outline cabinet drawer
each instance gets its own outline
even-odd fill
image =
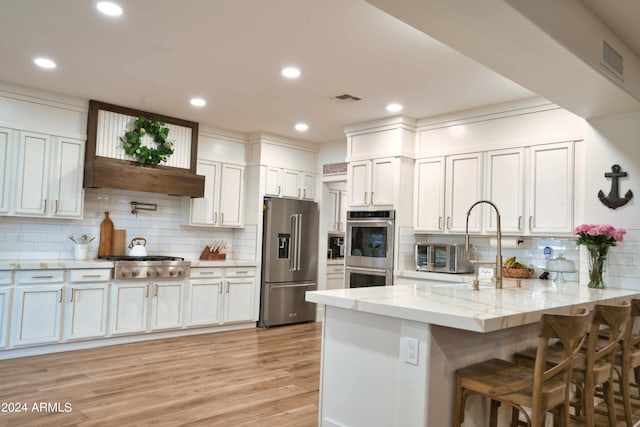
[[[344,274],[344,266],[342,265],[327,265],[327,274]]]
[[[220,268],[193,268],[192,266],[190,273],[190,279],[209,278],[222,278],[224,274],[224,269]]]
[[[12,282],[12,270],[2,270],[4,271],[0,271],[0,285],[10,285]]]
[[[112,276],[112,269],[81,269],[79,270],[71,270],[69,274],[69,281],[74,283],[97,282],[103,282],[111,280]]]
[[[64,282],[64,270],[48,270],[25,270],[17,271],[15,278],[17,284],[27,284],[48,283],[46,284],[55,283],[60,283]]]
[[[227,268],[226,273],[226,278],[241,277],[254,277],[256,274],[256,268],[254,267],[247,267],[243,268],[240,267],[236,268]]]

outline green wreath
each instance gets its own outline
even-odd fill
[[[134,156],[139,164],[147,166],[157,165],[161,162],[165,162],[174,151],[172,142],[167,141],[167,137],[170,129],[162,122],[141,116],[134,121],[134,129],[126,132],[124,136],[120,138],[123,143],[123,149],[127,155]],[[157,148],[154,148],[142,145],[142,138],[145,134],[149,134],[153,136],[153,140],[157,144]]]

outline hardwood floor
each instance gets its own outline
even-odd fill
[[[317,426],[321,326],[319,322],[268,329],[254,329],[176,338],[0,361],[0,426],[166,426]],[[26,403],[26,412],[13,412],[17,403]]]

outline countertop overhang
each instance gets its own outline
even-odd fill
[[[473,290],[470,283],[455,283],[440,281],[430,281],[417,284],[317,291],[306,292],[306,300],[312,302],[345,309],[466,330],[477,332],[490,332],[538,322],[543,313],[569,313],[579,307],[591,309],[598,303],[615,303],[622,300],[640,296],[640,290],[622,288],[592,289],[574,282],[557,282],[549,280],[528,279],[520,281],[520,287],[515,279],[506,279],[502,289],[496,289],[492,283],[482,283],[479,290]]]

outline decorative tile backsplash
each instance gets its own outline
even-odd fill
[[[226,240],[231,247],[227,258],[241,260],[256,260],[256,225],[249,225],[242,229],[223,229],[192,227],[180,225],[180,212],[182,197],[151,193],[106,189],[85,189],[84,219],[76,220],[5,217],[0,217],[0,259],[6,260],[47,259],[73,259],[73,244],[68,240],[68,236],[86,234],[97,237],[90,245],[90,257],[97,255],[100,225],[104,217],[104,212],[108,210],[115,229],[126,229],[128,243],[133,237],[144,237],[147,241],[148,254],[178,256],[188,259],[198,259],[204,245],[213,240]],[[131,213],[131,201],[158,204],[157,211],[141,211],[136,215]]]

